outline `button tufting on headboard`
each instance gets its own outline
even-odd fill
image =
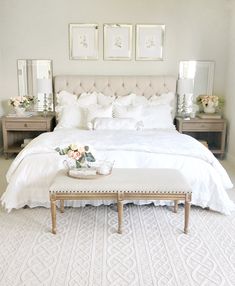
[[[70,92],[75,92],[78,96],[83,92],[91,92],[95,90],[103,93],[107,95],[123,96],[131,93],[135,93],[138,95],[142,95],[148,98],[154,94],[159,94],[170,91],[175,93],[176,87],[176,78],[169,76],[104,76],[73,75],[69,76],[54,76],[54,83],[55,93],[58,93],[59,91],[66,90]]]

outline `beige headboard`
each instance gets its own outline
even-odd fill
[[[54,88],[55,94],[63,90],[69,91],[69,92],[74,94],[79,95],[83,92],[92,92],[94,91],[101,92],[106,95],[124,96],[129,94],[134,93],[138,95],[142,95],[148,98],[154,94],[159,94],[170,91],[175,93],[176,89],[176,78],[169,76],[110,76],[76,75],[62,75],[54,77]]]

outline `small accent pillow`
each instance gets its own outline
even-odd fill
[[[82,93],[78,98],[77,101],[80,106],[87,106],[95,104],[97,104],[97,93],[95,92],[91,93],[87,93],[86,92]]]
[[[73,94],[63,90],[58,93],[57,93],[56,97],[57,101],[57,105],[61,106],[75,104],[77,101],[77,95]]]
[[[143,125],[144,125],[143,129],[175,129],[171,113],[171,107],[167,104],[160,104],[162,105],[150,106],[152,105],[143,107],[141,120],[143,121]]]
[[[115,96],[108,96],[101,93],[98,93],[97,96],[97,101],[99,105],[105,106],[109,105],[113,103],[115,99]]]
[[[106,118],[112,118],[112,105],[107,106],[103,106],[99,105],[95,104],[97,105],[93,105],[86,108],[86,127],[88,127],[89,129],[90,123],[94,118],[101,118],[99,117]]]
[[[124,106],[114,105],[113,110],[113,114],[115,118],[133,118],[137,120],[142,120],[140,119],[142,112],[142,106],[132,106],[134,105]]]
[[[66,105],[61,107],[58,119],[58,123],[55,129],[68,128],[80,128],[80,129],[84,128],[85,123],[84,122],[84,109],[77,104],[72,104],[74,105]]]
[[[140,130],[143,125],[142,121],[138,121],[132,118],[96,118],[92,120],[92,121],[89,129],[98,130]]]

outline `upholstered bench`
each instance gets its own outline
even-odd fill
[[[122,233],[123,200],[173,200],[175,204],[174,207],[174,211],[177,212],[178,206],[178,201],[184,201],[185,205],[185,214],[184,231],[187,235],[188,231],[189,216],[191,197],[191,190],[183,175],[178,171],[174,169],[120,169],[113,169],[112,174],[107,176],[100,176],[95,179],[78,179],[69,177],[63,173],[59,173],[55,178],[50,188],[51,213],[52,217],[52,233],[56,234],[56,201],[60,199],[60,206],[61,212],[64,212],[64,200],[116,200],[118,208],[118,232]]]

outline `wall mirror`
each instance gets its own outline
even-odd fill
[[[25,59],[17,60],[17,66],[18,84],[19,96],[34,96],[35,100],[34,109],[36,111],[54,111],[54,105],[52,85],[52,60],[43,60]]]
[[[193,104],[195,100],[198,95],[211,95],[213,91],[213,87],[214,73],[215,63],[212,61],[181,61],[179,64],[179,79],[177,88],[178,98],[178,113],[191,113],[193,110]]]

